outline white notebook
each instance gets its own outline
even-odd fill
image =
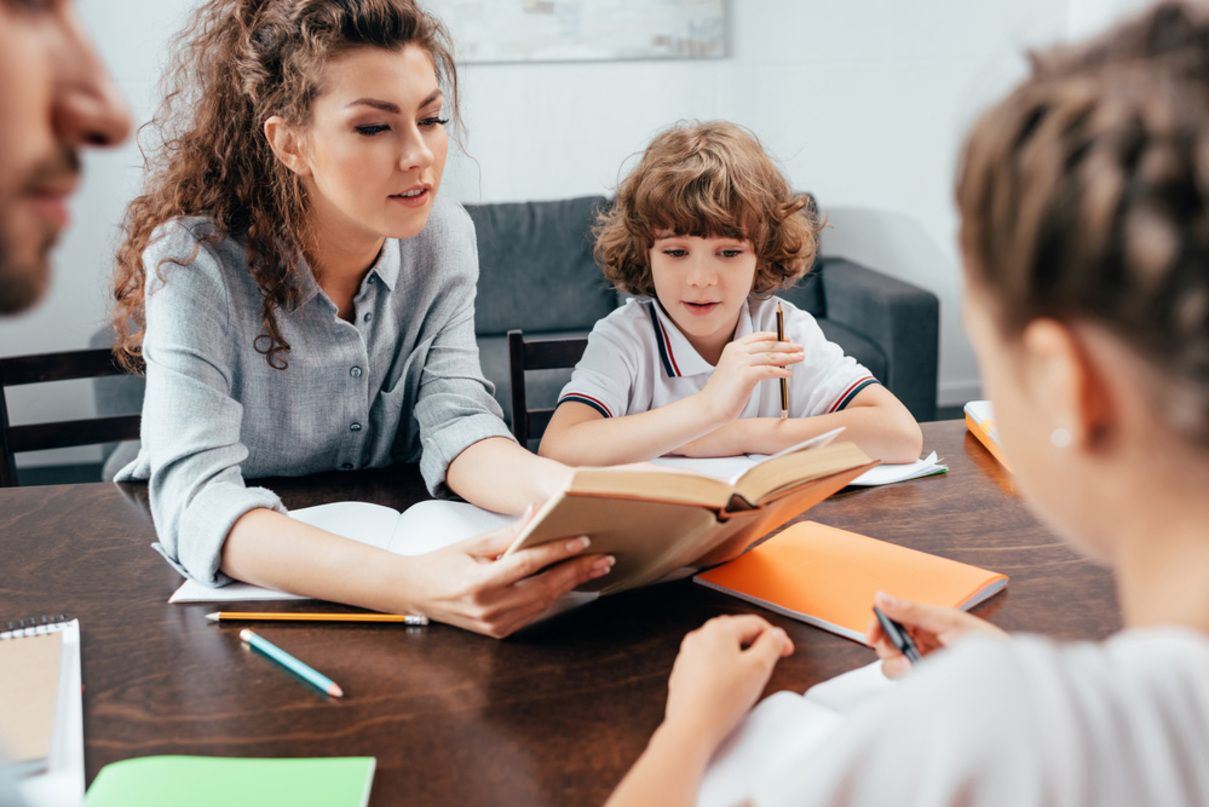
[[[402,513],[385,506],[363,502],[338,502],[290,511],[290,516],[310,525],[402,555],[424,554],[513,523],[516,518],[491,512],[463,502],[428,500],[412,506]],[[169,598],[169,603],[287,600],[308,598],[238,582],[215,589],[187,579]]]
[[[816,685],[803,694],[787,691],[777,692],[760,702],[715,753],[702,781],[698,796],[698,807],[733,807],[749,801],[752,788],[764,774],[796,759],[804,759],[844,722],[847,716],[893,690],[896,683],[882,675],[880,662],[875,662]]]
[[[74,620],[45,624],[23,629],[0,632],[0,642],[9,661],[20,660],[25,642],[36,643],[38,658],[56,660],[53,671],[39,670],[37,675],[49,675],[48,696],[54,699],[49,711],[40,704],[21,703],[17,706],[33,706],[32,710],[16,708],[11,704],[0,708],[0,721],[14,720],[17,715],[24,714],[25,719],[39,722],[49,719],[49,743],[40,735],[34,742],[40,747],[45,746],[45,754],[23,768],[29,774],[18,780],[18,790],[29,807],[68,807],[83,803],[85,781],[80,640],[79,622]],[[30,685],[18,684],[23,676],[35,673],[30,664],[3,675],[4,685],[17,687],[6,697],[18,697]],[[28,739],[28,726],[5,725],[6,731],[18,731]],[[48,655],[41,652],[56,644],[55,652]],[[41,735],[45,728],[35,724],[35,733]]]

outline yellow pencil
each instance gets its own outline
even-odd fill
[[[787,419],[789,414],[789,394],[788,379],[780,378],[781,415],[781,419]],[[781,303],[778,300],[775,312],[776,318],[777,336],[778,342],[784,342],[785,338],[784,327],[784,315]]]
[[[207,614],[206,618],[211,621],[252,621],[256,620],[275,621],[304,621],[400,623],[411,626],[423,626],[429,624],[429,619],[423,615],[407,614],[357,613],[342,613],[273,612],[235,612],[221,611]]]

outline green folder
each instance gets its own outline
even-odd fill
[[[164,755],[129,759],[104,766],[85,796],[87,807],[205,807],[221,804],[225,807],[265,807],[269,805],[290,805],[294,807],[364,807],[368,802],[376,761],[373,757],[271,758],[241,758]]]

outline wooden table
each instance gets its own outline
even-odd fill
[[[103,765],[125,758],[153,754],[268,756],[373,755],[378,761],[372,804],[585,804],[602,802],[643,747],[662,714],[667,676],[683,634],[717,613],[759,610],[685,580],[611,597],[500,642],[446,627],[263,625],[262,632],[342,683],[348,697],[334,703],[241,646],[236,628],[203,620],[212,605],[172,606],[165,602],[180,580],[149,546],[156,536],[145,509],[143,486],[89,485],[0,489],[0,619],[53,611],[80,617],[82,626],[87,775],[89,783]],[[1107,572],[1081,559],[1027,515],[1004,472],[958,421],[924,424],[925,442],[949,463],[951,474],[875,489],[847,490],[813,509],[810,518],[1007,573],[1011,586],[977,611],[1006,629],[1039,631],[1071,638],[1101,638],[1118,627],[1114,588]],[[353,498],[404,508],[426,496],[415,468],[352,474],[334,473],[271,483],[291,508]],[[799,649],[779,665],[767,690],[799,689],[872,660],[872,652],[843,638],[761,611],[788,631]]]

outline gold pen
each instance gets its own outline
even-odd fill
[[[781,420],[787,419],[789,415],[789,392],[788,379],[782,377],[779,381],[780,385],[781,409]],[[776,307],[776,320],[777,338],[779,342],[784,342],[785,338],[784,325],[784,315],[781,303],[778,301]]]

